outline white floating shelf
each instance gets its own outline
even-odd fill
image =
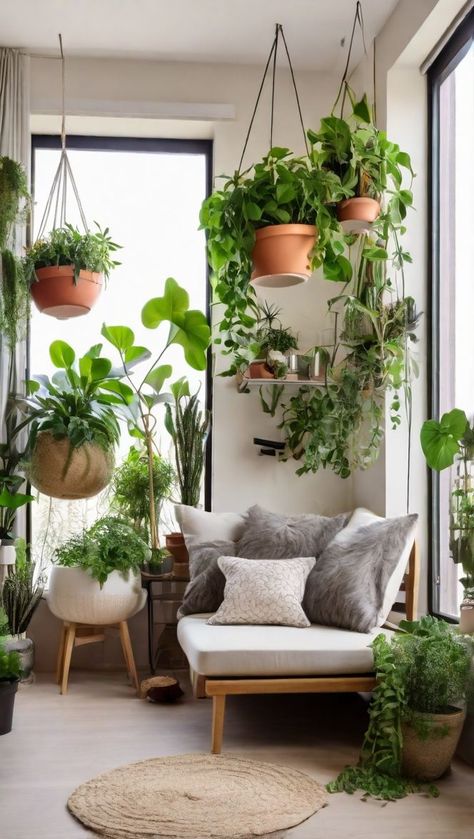
[[[252,387],[258,387],[266,385],[274,385],[295,386],[299,387],[303,386],[316,387],[321,387],[325,386],[325,379],[282,379],[260,378],[249,378],[244,376],[240,378],[237,377],[237,386],[239,391],[245,390],[247,386]]]

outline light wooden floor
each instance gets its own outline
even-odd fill
[[[137,700],[121,674],[91,674],[72,671],[68,696],[60,696],[50,676],[40,676],[35,685],[22,687],[17,697],[13,732],[0,738],[0,834],[3,839],[76,839],[93,835],[69,817],[65,805],[69,793],[84,780],[126,763],[166,754],[208,751],[211,707],[209,700],[193,701],[188,691],[179,706],[159,706]],[[365,710],[362,698],[355,696],[265,696],[257,697],[229,697],[223,750],[303,770],[323,783],[333,778],[341,767],[356,758],[365,722]],[[457,761],[450,776],[440,784],[442,796],[434,801],[417,795],[385,807],[379,802],[362,803],[357,796],[331,795],[329,806],[302,825],[284,834],[287,839],[367,839],[460,839],[474,836],[474,770]]]

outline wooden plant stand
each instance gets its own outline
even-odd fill
[[[93,626],[65,621],[62,628],[57,663],[57,680],[60,690],[60,694],[66,694],[68,689],[68,680],[73,648],[91,643],[99,642],[105,640],[105,629],[110,628],[119,629],[122,649],[127,671],[133,686],[138,694],[139,684],[127,621],[123,621],[119,623],[101,626]]]

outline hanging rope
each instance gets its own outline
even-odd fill
[[[275,27],[275,35],[265,67],[249,126],[246,136],[238,168],[238,174],[241,173],[243,161],[247,148],[250,136],[270,65],[272,62],[272,78],[271,101],[270,126],[270,148],[273,147],[274,113],[275,103],[276,71],[277,67],[277,57],[280,34],[284,45],[289,67],[298,110],[299,117],[305,143],[306,153],[309,154],[309,150],[298,91],[294,72],[287,44],[282,25],[277,23]]]
[[[346,62],[337,96],[331,112],[333,115],[342,93],[341,112],[341,119],[343,116],[344,108],[347,92],[349,70],[352,51],[357,24],[359,23],[365,56],[367,56],[367,52],[365,38],[365,30],[361,0],[357,0],[352,29]]]
[[[68,184],[71,188],[79,211],[82,224],[86,234],[89,230],[85,215],[66,149],[66,117],[65,100],[66,80],[65,61],[62,38],[59,33],[60,58],[61,62],[61,81],[62,89],[61,96],[62,108],[61,131],[61,153],[59,162],[46,203],[45,208],[38,231],[37,239],[41,239],[45,233],[50,218],[52,229],[64,227],[66,223],[68,191]]]

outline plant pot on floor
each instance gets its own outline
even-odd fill
[[[337,204],[337,216],[345,232],[350,233],[359,233],[369,229],[380,214],[381,208],[378,201],[369,197],[356,197],[343,200]]]
[[[405,777],[427,782],[433,781],[441,777],[449,768],[457,746],[463,726],[465,717],[465,711],[454,707],[450,713],[436,714],[430,714],[415,712],[413,722],[406,722],[402,723],[403,746],[402,751],[402,773]]]
[[[21,683],[27,683],[33,681],[33,673],[35,657],[35,649],[33,639],[25,637],[13,637],[5,639],[4,646],[7,651],[14,651],[19,654],[21,666]]]
[[[12,680],[4,680],[0,681],[0,736],[10,732],[12,728],[12,724],[14,707],[14,703],[19,681],[18,679]]]
[[[91,271],[81,270],[76,280],[74,278],[74,265],[54,265],[37,269],[35,273],[36,277],[31,286],[31,295],[39,311],[59,319],[66,319],[88,314],[100,295],[103,284],[102,275]]]
[[[101,589],[99,582],[92,577],[88,571],[78,567],[54,566],[51,571],[46,599],[51,612],[61,620],[93,626],[103,626],[116,624],[129,619],[143,607],[146,599],[146,593],[141,586],[141,575],[129,573],[127,578],[117,571],[110,572]]]
[[[42,432],[38,436],[32,455],[29,471],[29,478],[33,486],[42,493],[51,497],[73,500],[95,496],[109,484],[113,474],[114,458],[112,450],[104,451],[98,444],[86,443],[71,452],[69,439],[65,438],[57,440],[48,432]]]
[[[312,272],[310,265],[310,254],[316,241],[317,229],[314,225],[298,224],[282,224],[261,228],[256,231],[256,239],[252,254],[252,259],[254,268],[251,278],[252,285],[267,287],[286,287],[306,282]]]

